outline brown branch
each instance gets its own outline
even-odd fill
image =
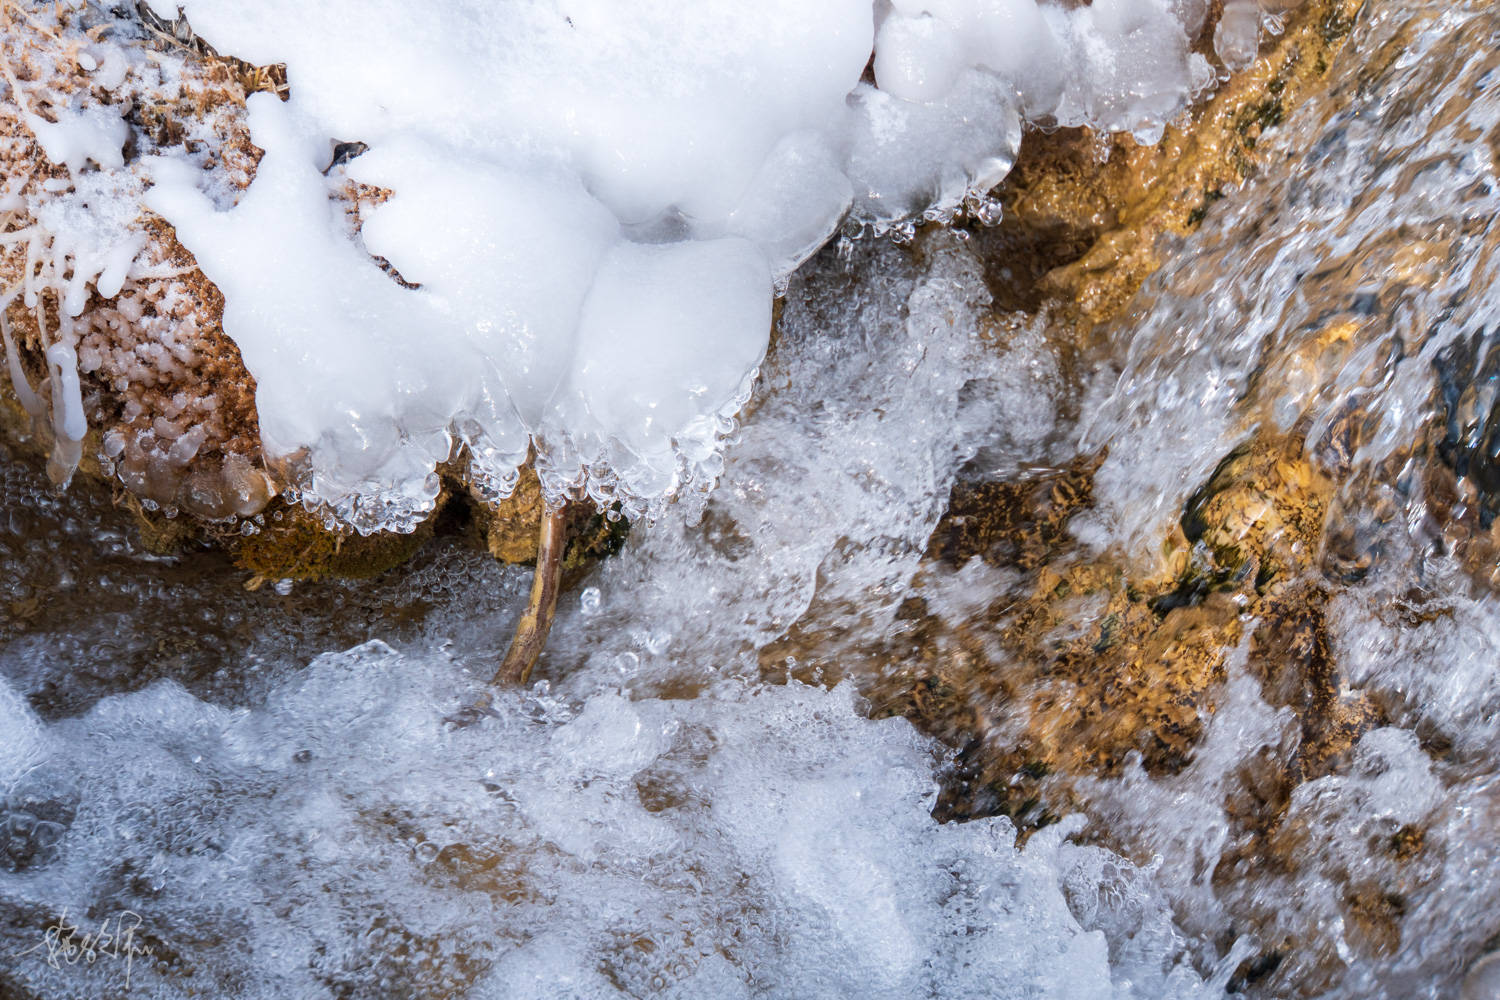
[[[516,627],[514,636],[502,664],[490,682],[496,685],[526,684],[545,645],[555,612],[561,581],[563,556],[566,543],[566,503],[549,510],[543,515],[534,579],[528,603]]]

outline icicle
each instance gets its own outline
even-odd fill
[[[46,355],[51,371],[52,411],[52,427],[55,437],[54,446],[48,464],[48,475],[55,484],[63,487],[69,482],[81,459],[83,439],[88,429],[82,402],[76,352],[67,344],[57,343],[47,349]]]
[[[20,362],[19,354],[14,342],[8,318],[5,314],[5,309],[9,303],[8,297],[4,305],[0,305],[0,333],[3,337],[11,381],[18,400],[29,415],[39,419],[44,413],[44,405],[32,388]]]

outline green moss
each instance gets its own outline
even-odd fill
[[[1100,635],[1093,647],[1095,653],[1102,653],[1115,643],[1122,619],[1119,614],[1113,613],[1104,618],[1100,627]]]
[[[1324,42],[1331,45],[1347,36],[1353,29],[1358,11],[1350,12],[1335,4],[1330,10],[1320,26],[1320,33]]]

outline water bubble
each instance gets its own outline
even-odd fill
[[[294,582],[292,579],[284,578],[276,581],[274,585],[274,589],[277,594],[281,596],[288,596],[293,592]]]
[[[985,227],[993,227],[999,225],[1003,217],[1003,208],[999,199],[987,198],[980,201],[973,214],[977,221]]]
[[[586,615],[592,615],[597,613],[601,604],[601,593],[598,587],[591,586],[584,589],[580,595],[579,601],[581,612]]]

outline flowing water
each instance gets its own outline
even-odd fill
[[[444,722],[491,674],[530,579],[441,536],[410,565],[377,581],[246,588],[215,555],[151,556],[102,493],[50,494],[41,471],[11,457],[0,476],[0,602],[0,996],[491,997],[1212,997],[1231,990],[1258,996],[1451,997],[1500,936],[1500,606],[1495,593],[1500,331],[1500,10],[1473,3],[1368,4],[1326,88],[1270,135],[1266,169],[1216,204],[1082,367],[1068,360],[1043,320],[993,324],[978,240],[937,233],[910,250],[874,240],[824,252],[791,280],[776,343],[714,495],[696,524],[664,517],[568,591],[533,688],[498,697],[495,715],[461,728]],[[1318,552],[1299,571],[1323,597],[1328,653],[1344,688],[1378,709],[1336,767],[1295,784],[1270,836],[1247,829],[1237,809],[1250,762],[1283,754],[1297,726],[1236,646],[1189,758],[1164,773],[1133,759],[1074,788],[1079,810],[1023,840],[1004,815],[941,823],[931,816],[953,752],[864,700],[906,665],[893,643],[916,596],[951,627],[983,630],[1022,579],[1007,565],[931,566],[927,544],[960,478],[1018,479],[1107,446],[1090,509],[1069,522],[1079,559],[1112,559],[1150,575],[1183,508],[1235,446],[1268,432],[1296,435],[1334,484]],[[63,925],[115,932],[113,950],[59,951]],[[1478,969],[1464,996],[1500,996]],[[796,626],[806,634],[792,653],[777,647]]]

